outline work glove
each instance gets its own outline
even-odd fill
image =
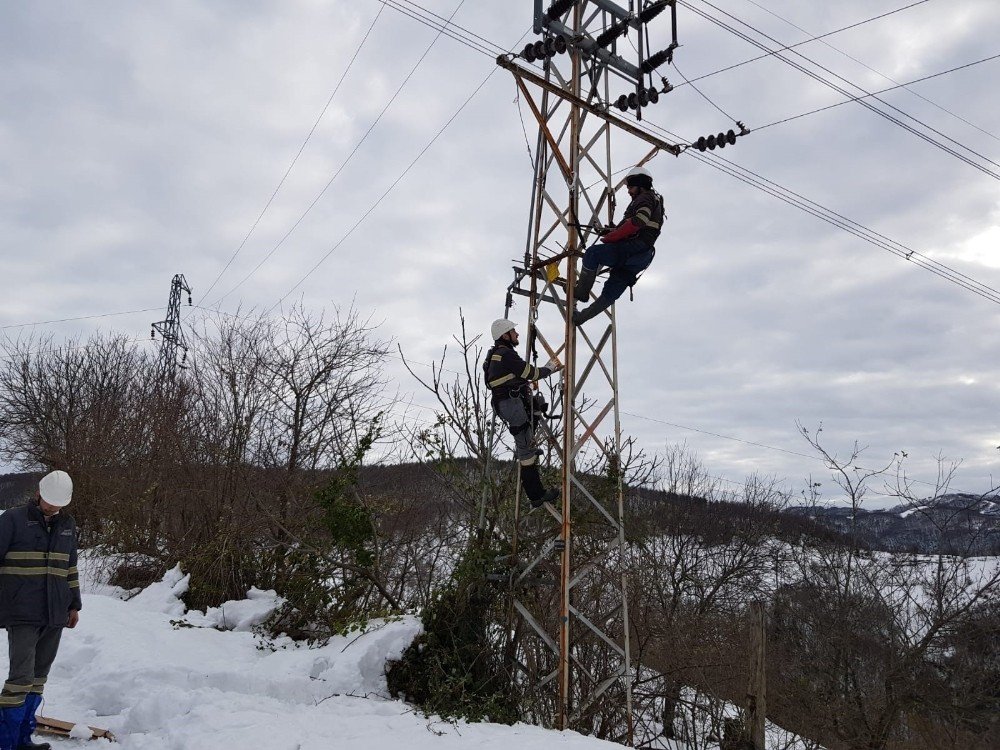
[[[618,227],[602,237],[602,242],[615,242],[625,240],[639,232],[639,226],[630,220],[623,223]]]
[[[563,367],[562,363],[556,359],[552,358],[543,366],[548,369],[554,373],[560,371]]]
[[[606,227],[602,225],[600,221],[595,219],[591,227],[595,234],[601,237],[605,236],[611,232],[613,227]]]

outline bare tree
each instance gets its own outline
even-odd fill
[[[942,546],[932,555],[878,553],[866,550],[858,543],[857,525],[852,523],[848,544],[803,545],[793,550],[793,568],[774,601],[770,678],[775,688],[768,703],[783,726],[804,727],[825,746],[879,750],[925,747],[989,747],[994,740],[985,730],[984,715],[975,712],[988,698],[981,693],[971,695],[956,688],[969,685],[961,675],[962,659],[956,659],[957,633],[975,631],[1000,603],[1000,567],[947,553]],[[832,475],[851,503],[852,519],[856,522],[862,499],[875,479],[882,479],[889,491],[915,509],[934,505],[934,500],[912,496],[913,482],[906,478],[901,466],[902,452],[877,471],[859,467],[862,450],[856,447],[840,460],[821,441],[819,432],[803,435],[825,460]],[[932,493],[940,498],[954,474],[954,466],[939,466],[939,480]],[[947,513],[938,516],[942,540],[948,538],[947,525],[962,515]],[[886,479],[896,474],[895,491]],[[964,718],[961,727],[954,720],[959,714]]]

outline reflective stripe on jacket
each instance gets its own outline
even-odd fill
[[[530,381],[535,381],[549,376],[553,373],[549,368],[536,366],[525,362],[508,343],[502,342],[495,345],[488,353],[483,367],[486,385],[490,388],[494,404],[498,401],[508,398],[529,395],[521,389]]]
[[[640,228],[636,237],[652,248],[660,233],[665,217],[663,198],[653,190],[644,190],[633,199],[623,214],[622,223],[630,219]]]
[[[62,510],[48,523],[35,502],[6,511],[0,517],[0,627],[15,625],[61,626],[67,623],[69,609],[81,610],[77,557],[76,527],[74,519]]]

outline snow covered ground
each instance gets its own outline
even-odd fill
[[[279,650],[263,649],[249,628],[274,606],[274,595],[254,590],[249,599],[203,613],[186,613],[178,597],[186,588],[187,580],[177,569],[127,602],[120,591],[97,583],[94,568],[80,561],[85,603],[78,628],[65,631],[59,654],[49,678],[41,714],[112,730],[123,750],[321,750],[357,748],[367,750],[445,750],[474,747],[483,750],[517,747],[521,750],[595,750],[620,746],[567,732],[561,733],[524,725],[454,724],[425,718],[407,704],[387,698],[383,673],[385,660],[399,655],[421,628],[415,617],[381,624],[363,634],[337,638],[323,648],[299,648],[288,642]],[[106,740],[65,739],[52,741],[61,749],[111,747]],[[1,649],[0,668],[7,674],[6,649]],[[238,630],[216,630],[221,623]]]

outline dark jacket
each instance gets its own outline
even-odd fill
[[[0,515],[0,627],[15,625],[66,626],[70,609],[81,610],[81,603],[77,565],[77,533],[74,519],[62,510],[48,523],[36,502],[9,510]]]
[[[652,190],[644,190],[632,200],[624,212],[621,225],[630,220],[640,229],[635,237],[650,247],[653,247],[660,233],[664,218],[664,208],[662,196]]]
[[[538,367],[525,362],[507,341],[497,342],[488,353],[483,366],[486,384],[491,390],[494,407],[498,401],[514,397],[520,397],[526,400],[531,396],[526,387],[528,382],[545,378],[553,373],[548,367]]]

